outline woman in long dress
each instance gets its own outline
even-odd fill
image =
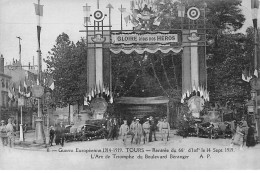
[[[237,127],[236,132],[233,139],[231,143],[231,148],[235,143],[235,145],[239,145],[241,150],[243,149],[243,147],[245,132],[243,127],[243,123],[241,121]]]

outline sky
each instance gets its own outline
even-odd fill
[[[5,63],[9,64],[15,59],[19,60],[19,44],[17,36],[21,36],[22,56],[22,64],[27,66],[30,61],[32,65],[33,57],[37,66],[37,29],[36,31],[37,21],[33,3],[37,3],[37,0],[0,0],[0,53],[5,57]],[[41,0],[40,4],[44,5],[43,10],[43,15],[41,37],[41,44],[42,58],[46,58],[51,49],[55,43],[57,36],[63,32],[69,35],[71,41],[77,42],[80,38],[85,36],[85,32],[79,32],[79,30],[84,30],[83,21],[83,7],[88,3],[91,7],[92,14],[97,8],[97,0]],[[100,0],[100,9],[106,14],[108,14],[108,9],[104,7],[111,3],[113,7],[111,16],[113,29],[120,29],[120,12],[118,9],[121,5],[130,12],[130,0]],[[252,25],[251,4],[251,0],[242,0],[242,9],[246,19],[245,23],[240,32],[245,32],[246,28]],[[123,29],[131,29],[130,25],[126,26],[124,22]],[[108,17],[105,21],[105,24],[108,24]],[[45,63],[42,68],[46,68]],[[258,13],[258,19],[260,16]]]

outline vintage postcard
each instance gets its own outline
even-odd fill
[[[260,157],[260,84],[259,24],[258,20],[259,0],[120,0],[0,0],[0,166],[0,170],[258,170]]]

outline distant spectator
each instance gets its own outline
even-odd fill
[[[12,147],[10,148],[14,147],[15,135],[15,130],[13,125],[12,120],[10,117],[8,120],[8,123],[6,127],[7,135],[8,139],[8,143],[9,147]]]

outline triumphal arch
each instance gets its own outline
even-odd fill
[[[169,98],[161,96],[150,98],[117,98],[115,101],[115,93],[112,92],[112,83],[111,54],[130,54],[134,53],[141,54],[148,57],[157,52],[164,54],[171,52],[182,55],[182,97],[179,102],[187,101],[194,117],[199,117],[200,108],[197,105],[203,106],[204,102],[209,100],[209,95],[207,90],[206,49],[207,44],[206,39],[206,32],[210,30],[206,17],[206,4],[186,4],[179,2],[173,3],[168,15],[162,15],[163,11],[161,8],[165,7],[164,2],[158,4],[158,1],[148,0],[141,1],[135,0],[131,2],[131,14],[125,15],[125,9],[121,7],[121,30],[112,30],[111,13],[113,9],[112,5],[108,3],[108,14],[99,9],[99,2],[96,9],[91,11],[88,5],[84,6],[85,14],[85,30],[80,31],[86,33],[86,41],[88,54],[87,59],[87,70],[88,80],[87,93],[85,99],[85,104],[95,108],[94,117],[98,119],[102,118],[105,111],[106,102],[112,102],[116,101],[117,104],[165,104],[167,108],[167,115],[169,118]],[[134,26],[132,30],[122,30],[123,19],[125,23],[130,23]],[[159,27],[166,22],[168,26],[167,30]],[[106,19],[109,21],[109,25],[104,25]],[[101,95],[104,95],[109,99],[105,100]],[[99,112],[98,107],[102,108]]]

